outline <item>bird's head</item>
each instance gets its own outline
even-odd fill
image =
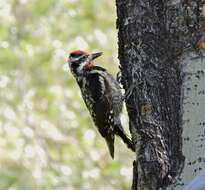
[[[73,74],[78,76],[79,75],[83,74],[83,73],[88,71],[91,70],[94,65],[92,63],[93,60],[102,55],[102,52],[94,53],[92,53],[90,54],[84,51],[80,50],[78,50],[71,52],[69,55],[68,63],[71,71]]]

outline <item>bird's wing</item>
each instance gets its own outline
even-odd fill
[[[89,77],[89,86],[90,92],[92,96],[93,99],[97,102],[103,97],[106,89],[105,83],[105,79],[104,78],[101,74],[101,71],[94,71],[90,72],[90,73],[88,77]]]

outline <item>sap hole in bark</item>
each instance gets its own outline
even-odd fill
[[[152,112],[152,105],[148,104],[144,104],[143,106],[142,104],[141,111],[142,115],[145,115],[153,113]]]

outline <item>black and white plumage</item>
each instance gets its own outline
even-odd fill
[[[102,53],[89,54],[83,51],[78,50],[70,53],[69,60],[69,65],[70,69],[76,80],[81,90],[82,96],[88,109],[97,128],[100,133],[105,139],[107,143],[112,158],[114,158],[114,146],[115,134],[121,137],[124,142],[130,148],[134,151],[134,147],[131,140],[127,136],[121,124],[120,115],[122,111],[123,99],[120,87],[117,81],[103,68],[98,66],[94,66],[91,61],[100,56]]]

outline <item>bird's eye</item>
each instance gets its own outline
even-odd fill
[[[84,56],[81,56],[78,60],[81,62],[85,61],[88,56],[86,55],[82,55]]]
[[[69,58],[70,62],[71,65],[72,63],[72,65],[77,67],[78,66],[82,63],[85,62],[88,56],[89,55],[84,55],[78,56],[74,55],[76,56],[72,56],[72,53]]]

